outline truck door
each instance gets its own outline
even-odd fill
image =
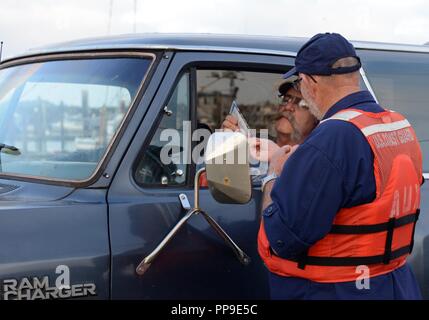
[[[115,134],[121,128],[121,124],[152,61],[152,56],[97,52],[49,55],[15,61],[1,65],[0,76],[0,280],[0,299],[32,299],[91,298],[108,299],[110,295],[110,254],[108,226],[107,184],[101,170],[115,139]],[[92,188],[100,180],[98,187]]]
[[[251,258],[251,264],[243,266],[230,249],[200,215],[192,217],[160,254],[143,275],[137,275],[136,268],[143,258],[149,254],[185,214],[178,196],[184,193],[192,204],[194,199],[193,180],[198,166],[190,160],[192,156],[191,145],[195,146],[198,141],[191,141],[192,132],[197,128],[211,130],[219,128],[234,98],[240,104],[251,127],[264,128],[263,120],[272,116],[276,106],[276,90],[283,72],[293,65],[293,59],[288,57],[244,54],[197,52],[179,52],[173,56],[164,54],[164,59],[173,59],[147,112],[114,177],[108,192],[109,220],[112,260],[112,298],[179,299],[201,299],[224,298],[261,299],[268,298],[268,280],[266,270],[257,253],[257,235],[260,219],[260,188],[256,180],[251,201],[244,205],[228,205],[216,203],[206,187],[200,194],[200,206],[220,224],[229,235]],[[172,153],[182,160],[177,164],[165,164],[160,160],[165,144],[176,145],[181,142]]]

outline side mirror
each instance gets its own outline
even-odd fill
[[[136,268],[136,273],[141,276],[146,272],[159,254],[191,217],[198,215],[202,216],[207,222],[232,250],[236,256],[243,265],[248,265],[251,261],[249,256],[241,249],[212,217],[200,208],[199,199],[199,193],[200,187],[199,183],[201,175],[206,172],[209,187],[211,193],[218,202],[225,203],[241,204],[246,203],[251,199],[251,184],[249,170],[248,152],[247,147],[248,146],[246,137],[242,133],[222,132],[216,132],[210,136],[207,146],[206,153],[206,168],[202,168],[197,171],[194,180],[194,208],[192,208],[185,194],[180,194],[179,197],[182,207],[188,211],[177,223],[152,252],[143,259]]]
[[[242,133],[236,132],[216,132],[211,135],[207,144],[207,148],[205,154],[206,172],[209,189],[215,200],[221,203],[238,204],[243,204],[249,202],[251,198],[251,180],[249,170],[248,146],[246,137]]]

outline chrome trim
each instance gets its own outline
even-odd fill
[[[241,263],[245,266],[249,264],[251,262],[251,258],[236,244],[233,240],[212,217],[202,210],[200,210],[200,213],[214,230],[224,241],[233,251],[236,256],[240,262]]]
[[[92,46],[64,47],[58,47],[46,49],[32,49],[22,54],[5,59],[4,62],[8,62],[12,60],[39,55],[49,54],[61,52],[65,52],[69,53],[85,51],[112,50],[166,50],[189,51],[205,51],[235,53],[258,54],[262,54],[282,56],[290,56],[295,57],[297,53],[292,51],[284,51],[267,49],[255,48],[228,47],[216,46],[200,46],[178,45],[149,44],[151,45],[139,44],[132,45],[128,44],[112,44],[114,45]]]
[[[24,53],[5,59],[4,62],[20,58],[44,54],[49,54],[59,52],[97,51],[98,50],[142,50],[167,50],[190,51],[202,51],[225,52],[237,53],[262,54],[285,56],[290,56],[295,57],[297,53],[293,51],[286,50],[284,51],[267,49],[217,46],[179,45],[153,44],[110,44],[108,45],[88,45],[71,47],[73,46],[63,46],[48,48],[39,48],[31,49]],[[404,52],[425,53],[429,53],[429,46],[419,45],[395,44],[358,41],[351,41],[357,50],[374,50],[391,51]],[[307,39],[303,39],[303,45]],[[279,41],[283,40],[279,37]]]
[[[425,180],[428,180],[429,178],[429,173],[423,173],[423,176]]]
[[[195,208],[188,211],[185,216],[180,219],[179,221],[173,228],[162,240],[153,251],[144,258],[138,265],[135,270],[138,275],[141,276],[148,270],[152,263],[164,248],[173,238],[182,227],[194,214],[198,214],[200,210]]]
[[[24,64],[53,61],[55,60],[80,59],[84,58],[115,57],[135,57],[150,56],[155,59],[156,57],[155,53],[141,52],[120,51],[112,52],[108,52],[106,51],[102,52],[98,51],[90,52],[86,51],[76,50],[76,52],[54,52],[48,53],[41,55],[26,55],[20,56],[16,58],[4,60],[2,62],[0,65],[0,69]]]
[[[146,44],[137,42],[144,41],[148,37],[153,41],[157,41],[156,37],[163,41],[168,40],[165,36],[170,37],[172,41],[181,41],[176,36],[184,36],[188,35],[190,39],[199,40],[194,36],[206,36],[222,43],[222,37],[230,40],[229,36],[234,36],[239,40],[241,35],[197,34],[199,33],[182,34],[154,33],[145,33],[138,35],[133,35],[125,34],[116,36],[106,37],[85,38],[72,41],[55,44],[51,44],[50,47],[39,47],[30,49],[26,52],[3,60],[7,61],[27,56],[60,52],[73,52],[85,50],[128,49],[126,50],[141,49],[149,49],[195,51],[217,51],[244,53],[269,54],[284,56],[296,56],[296,52],[287,50],[283,51],[257,48],[229,47],[218,45],[209,46],[156,43]],[[375,50],[405,52],[425,53],[429,53],[429,46],[417,44],[386,43],[378,42],[351,40],[356,49],[365,50]],[[287,40],[301,41],[302,45],[309,39],[304,37],[260,36],[242,36],[241,39],[249,43],[263,39],[269,38],[273,42],[284,42],[285,47],[288,46]],[[100,41],[111,42],[110,44],[92,45],[88,45],[91,41],[94,42]],[[135,41],[138,43],[118,44],[114,43],[125,39],[130,42]],[[83,41],[87,43],[83,45],[78,44]]]
[[[206,46],[174,45],[175,46],[167,45],[159,45],[155,44],[147,45],[142,44],[136,45],[130,45],[119,45],[97,46],[88,46],[72,48],[63,47],[53,49],[56,51],[66,51],[75,50],[80,51],[89,50],[93,50],[120,49],[133,49],[168,50],[191,51],[203,51],[226,52],[240,53],[259,54],[265,54],[285,56],[291,56],[291,55],[295,57],[297,53],[292,51],[288,51],[256,48],[231,47],[215,46]],[[28,54],[33,54],[30,50]],[[41,52],[37,52],[37,54],[46,52]]]
[[[429,46],[419,45],[400,44],[388,43],[365,42],[363,41],[351,41],[356,49],[366,50],[370,50],[393,51],[404,52],[425,53],[429,53]]]
[[[367,77],[365,72],[363,68],[359,68],[361,69],[359,70],[363,80],[366,86],[374,98],[377,103],[378,103],[378,100]]]
[[[0,70],[9,67],[30,63],[47,62],[55,60],[80,59],[93,58],[117,57],[119,58],[134,57],[148,57],[152,59],[147,71],[142,79],[134,97],[130,104],[128,109],[116,131],[112,137],[102,157],[99,161],[93,173],[88,179],[82,180],[69,180],[52,178],[41,176],[8,173],[0,172],[0,178],[5,179],[21,179],[26,181],[33,180],[41,181],[47,183],[51,183],[63,185],[85,185],[91,182],[100,172],[103,165],[118,137],[122,132],[124,125],[130,114],[137,106],[137,99],[141,93],[143,87],[146,81],[148,75],[149,75],[156,60],[156,55],[152,53],[145,53],[127,52],[109,52],[87,53],[74,53],[56,54],[37,57],[31,57],[8,62],[0,65]]]
[[[206,169],[204,168],[200,168],[196,173],[194,179],[194,208],[196,209],[200,209],[199,198],[199,194],[200,188],[199,181],[202,174],[206,172]]]

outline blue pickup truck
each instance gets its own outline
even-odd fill
[[[227,204],[216,201],[209,188],[202,187],[199,193],[199,204],[250,259],[239,262],[225,241],[203,216],[197,215],[187,220],[145,269],[139,269],[143,259],[151,254],[183,218],[187,211],[186,200],[193,203],[197,166],[189,161],[179,165],[167,165],[160,161],[160,152],[165,143],[161,134],[164,129],[176,129],[184,146],[179,153],[185,156],[194,144],[184,127],[186,122],[193,132],[196,128],[217,129],[228,112],[232,101],[236,100],[249,124],[253,128],[267,128],[270,135],[274,136],[273,123],[277,89],[283,73],[293,66],[296,53],[306,39],[282,37],[144,34],[80,40],[39,48],[0,63],[0,299],[54,299],[58,298],[105,299],[268,299],[267,272],[257,253],[256,240],[260,219],[261,193],[259,184],[254,182],[251,200],[245,204]],[[363,62],[361,73],[362,87],[370,90],[382,106],[403,113],[415,127],[423,150],[424,170],[429,173],[429,115],[427,111],[429,84],[429,47],[362,42],[353,42]],[[422,186],[421,218],[417,224],[415,246],[410,260],[425,297],[429,299],[429,183]]]

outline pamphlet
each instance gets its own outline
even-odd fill
[[[231,105],[230,114],[234,116],[238,121],[238,125],[240,132],[244,134],[248,138],[255,137],[247,122],[242,114],[239,109],[237,102],[234,100]],[[251,158],[250,163],[249,174],[252,176],[256,176],[265,175],[268,170],[268,163],[263,161],[258,161],[251,156],[249,157]]]
[[[247,122],[242,114],[239,109],[238,106],[237,102],[234,100],[231,105],[230,111],[229,113],[235,117],[238,121],[239,130],[247,137],[252,137],[251,131],[247,123]]]

